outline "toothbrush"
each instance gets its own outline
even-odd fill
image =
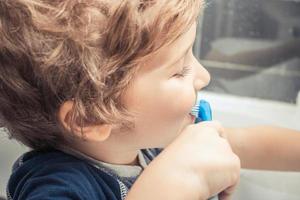
[[[193,123],[197,123],[205,121],[211,121],[212,119],[212,113],[210,105],[207,101],[203,100],[198,101],[197,99],[197,103],[193,107],[191,113],[192,115],[196,117],[195,122]],[[209,200],[219,200],[218,196],[214,196],[214,197],[209,198]]]
[[[204,121],[211,121],[212,119],[212,113],[210,105],[207,101],[203,100],[199,100],[201,101],[197,101],[196,105],[192,108],[191,114],[196,117],[195,122],[196,123],[198,123]]]

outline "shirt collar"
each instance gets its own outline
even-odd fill
[[[58,149],[64,152],[80,159],[88,161],[89,163],[98,168],[98,167],[107,168],[120,177],[127,178],[139,176],[143,170],[147,165],[147,163],[143,154],[141,150],[139,150],[138,155],[138,165],[124,165],[112,164],[97,160],[79,151],[69,147],[61,147]]]

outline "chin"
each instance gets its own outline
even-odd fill
[[[195,118],[194,116],[189,113],[190,114],[187,114],[183,120],[182,125],[179,129],[177,136],[178,135],[183,131],[183,129],[190,125],[194,124]]]

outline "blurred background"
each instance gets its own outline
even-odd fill
[[[207,7],[204,14],[200,20],[197,41],[194,47],[195,53],[212,75],[212,81],[207,90],[214,92],[281,101],[289,103],[296,103],[297,97],[300,87],[300,4],[298,0],[215,0],[207,2]]]
[[[196,41],[194,47],[194,53],[211,74],[211,84],[200,95],[211,103],[214,119],[221,121],[225,126],[247,126],[261,124],[275,125],[300,130],[300,97],[299,93],[300,87],[300,0],[207,0],[207,6],[205,12],[199,19]],[[281,200],[300,200],[300,173],[292,172],[279,172],[265,171],[243,170],[241,176],[241,181],[234,199],[253,200],[264,200],[268,199]],[[5,188],[13,161],[22,153],[29,149],[14,141],[10,141],[5,134],[0,133],[0,196],[5,196]],[[5,132],[1,128],[0,132]]]
[[[212,79],[210,85],[198,95],[210,102],[213,110],[214,119],[218,120],[227,126],[237,127],[264,124],[280,126],[293,129],[300,130],[300,97],[299,93],[300,87],[300,0],[208,0],[204,13],[199,19],[198,33],[194,47],[194,53],[211,74]],[[242,170],[240,183],[233,200],[264,200],[268,199],[281,200],[300,200],[300,172],[283,172],[248,170]]]

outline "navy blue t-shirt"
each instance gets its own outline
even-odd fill
[[[7,186],[7,195],[8,199],[19,200],[72,200],[120,200],[124,199],[128,191],[134,182],[138,177],[134,177],[133,180],[125,180],[112,173],[109,169],[103,168],[98,168],[85,161],[57,150],[52,150],[47,152],[37,151],[32,151],[25,154],[19,159],[15,163],[13,167],[13,171]],[[143,150],[143,153],[148,160],[152,160],[159,153],[159,149]]]

